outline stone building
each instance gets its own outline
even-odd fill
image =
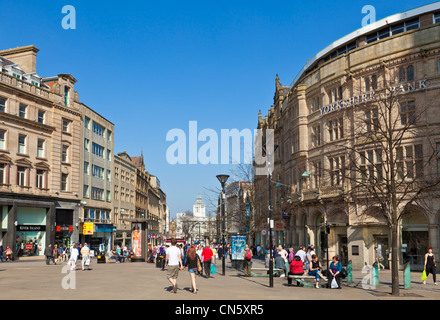
[[[17,257],[42,255],[47,244],[69,245],[79,237],[78,220],[82,184],[80,183],[81,129],[82,123],[81,104],[74,87],[76,80],[73,76],[66,74],[48,78],[40,77],[36,72],[36,57],[38,50],[34,45],[0,51],[0,197],[1,213],[0,244],[5,248],[9,245]]]
[[[125,151],[114,156],[114,171],[112,179],[113,188],[114,192],[113,197],[114,214],[113,219],[113,224],[117,230],[115,233],[114,243],[122,246],[126,245],[131,246],[131,222],[135,217],[136,204],[135,202],[136,186],[135,182],[136,168],[132,163],[132,159]]]
[[[377,205],[354,201],[346,197],[347,191],[357,187],[354,179],[383,179],[383,169],[390,154],[374,150],[374,141],[355,136],[362,128],[367,132],[378,131],[384,124],[377,112],[382,92],[400,92],[390,119],[398,119],[395,133],[407,126],[412,129],[402,136],[402,145],[391,153],[399,160],[397,172],[405,186],[415,185],[437,175],[440,169],[435,150],[440,150],[439,110],[440,76],[440,3],[438,2],[385,18],[356,31],[334,42],[309,60],[289,86],[283,86],[277,75],[274,103],[265,117],[258,115],[258,129],[274,129],[274,141],[278,146],[274,154],[273,165],[272,203],[275,223],[275,232],[281,232],[283,237],[274,237],[275,243],[295,247],[313,244],[322,260],[338,254],[345,265],[350,259],[356,269],[375,262],[376,246],[384,257],[383,265],[389,266],[391,235],[387,222],[379,213]],[[423,268],[424,256],[429,246],[434,247],[434,253],[439,254],[439,198],[435,193],[430,196],[423,194],[425,204],[402,204],[398,209],[402,217],[399,223],[399,264],[410,262],[413,269]],[[257,214],[267,215],[268,193],[268,177],[263,175],[255,178]],[[257,229],[255,241],[268,245],[267,225],[260,225]],[[415,116],[419,111],[420,116],[415,122]]]
[[[114,141],[114,124],[81,102],[80,106],[83,117],[83,122],[81,128],[83,145],[81,178],[82,194],[82,204],[80,216],[80,226],[84,226],[84,223],[93,224],[93,234],[84,234],[84,228],[80,228],[81,237],[80,242],[90,244],[91,250],[108,251],[112,249],[113,241],[112,235],[113,231],[112,216],[113,205],[112,204],[112,186]]]

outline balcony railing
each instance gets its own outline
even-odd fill
[[[16,87],[20,89],[36,95],[46,99],[53,100],[54,100],[54,95],[51,91],[38,87],[20,79],[18,79],[12,76],[2,72],[0,72],[0,82],[2,82],[14,87]]]

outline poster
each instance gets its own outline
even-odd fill
[[[141,246],[142,242],[142,236],[141,229],[142,231],[141,225],[142,227],[141,223],[133,223],[132,226],[132,248],[133,252],[136,257],[141,257],[142,255],[142,250]]]
[[[244,256],[243,256],[246,244],[246,237],[244,236],[232,236],[231,252],[232,256],[232,260],[244,260]]]
[[[83,226],[83,234],[86,235],[93,235],[94,229],[94,223],[84,223]]]

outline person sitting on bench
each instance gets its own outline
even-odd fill
[[[304,275],[303,264],[303,263],[300,257],[299,256],[295,256],[290,264],[290,270],[288,274],[289,276],[292,275],[300,276]],[[291,285],[292,281],[292,278],[288,277],[288,285]],[[298,281],[297,284],[298,287],[300,285]]]
[[[317,255],[312,255],[312,260],[310,264],[310,269],[308,275],[311,276],[315,276],[315,287],[318,288],[319,288],[319,283],[320,279],[322,276],[321,272],[322,268],[321,264],[318,259]]]

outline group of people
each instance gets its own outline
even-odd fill
[[[61,262],[68,261],[71,271],[76,270],[77,261],[81,258],[82,270],[88,269],[86,270],[90,270],[90,263],[91,259],[90,252],[90,247],[87,243],[81,244],[72,243],[72,246],[69,248],[65,247],[59,248],[56,243],[52,248],[52,244],[48,244],[44,251],[44,254],[46,258],[46,265],[50,265],[50,261],[53,261],[54,265]]]
[[[215,260],[219,255],[219,247],[212,245],[208,245],[204,246],[200,245],[197,246],[193,245],[181,245],[177,246],[177,241],[173,238],[170,245],[165,252],[165,257],[164,266],[167,270],[167,277],[172,285],[172,292],[177,293],[177,280],[179,272],[185,270],[187,267],[191,282],[190,292],[196,295],[198,290],[197,288],[196,279],[197,275],[201,275],[204,274],[206,279],[211,278],[211,273],[215,272]]]
[[[319,289],[319,283],[321,279],[328,281],[328,287],[331,288],[331,284],[334,278],[338,289],[341,289],[341,272],[343,271],[342,264],[339,260],[339,256],[334,256],[328,270],[325,273],[312,244],[307,249],[301,245],[296,253],[293,248],[289,248],[287,252],[281,245],[276,248],[272,248],[272,262],[275,268],[283,270],[285,272],[279,272],[279,277],[287,277],[289,286],[293,280],[288,276],[301,276],[306,275],[315,277],[315,287]],[[246,245],[244,262],[245,270],[245,276],[250,276],[250,260],[247,252],[251,250],[254,256],[261,257],[265,254],[265,267],[268,268],[270,263],[270,253],[269,249],[265,250],[258,245],[254,248],[250,248]]]

